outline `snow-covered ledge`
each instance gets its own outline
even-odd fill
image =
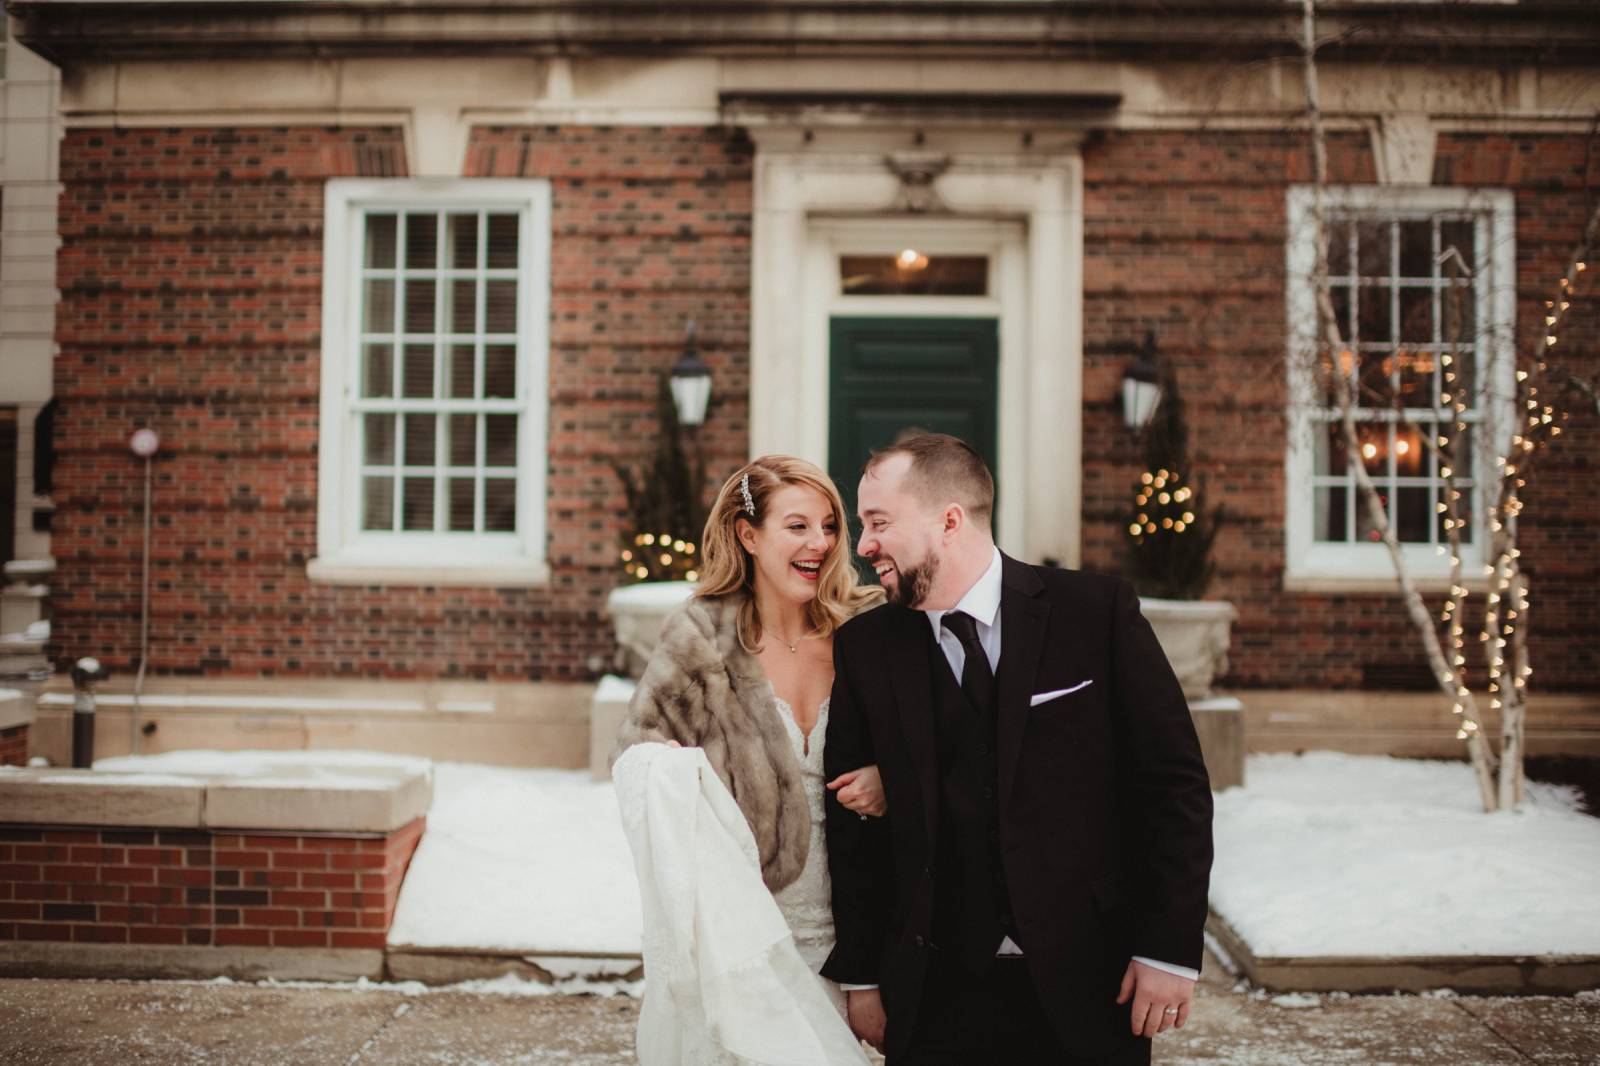
[[[425,760],[380,757],[368,762],[351,762],[347,753],[331,753],[324,757],[295,752],[276,759],[251,758],[257,753],[176,753],[144,759],[101,760],[93,770],[54,768],[6,768],[0,771],[0,807],[7,823],[267,831],[389,833],[426,814],[432,796],[431,769]],[[138,770],[120,768],[141,763]]]
[[[6,873],[17,898],[0,930],[0,976],[135,978],[287,978],[333,980],[382,977],[385,949],[403,879],[424,829],[433,789],[429,761],[353,752],[188,752],[101,761],[94,770],[0,768],[0,842],[10,857]]]

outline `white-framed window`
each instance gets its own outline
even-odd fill
[[[550,186],[541,180],[329,180],[325,195],[323,314],[317,557],[307,566],[312,580],[353,584],[529,586],[547,581],[545,475],[550,257]]]
[[[1511,424],[1514,382],[1515,263],[1513,197],[1507,190],[1372,186],[1328,188],[1324,190],[1330,293],[1345,348],[1338,357],[1341,371],[1359,377],[1358,456],[1348,456],[1337,409],[1317,381],[1312,187],[1295,185],[1288,191],[1287,303],[1290,352],[1290,433],[1286,463],[1286,584],[1293,589],[1394,587],[1394,568],[1358,495],[1352,463],[1360,461],[1378,486],[1410,572],[1426,588],[1446,583],[1450,572],[1439,453],[1430,445],[1442,435],[1456,448],[1456,487],[1461,493],[1463,574],[1481,573],[1486,528],[1481,479],[1495,440]],[[1456,432],[1455,399],[1466,402],[1464,439]]]

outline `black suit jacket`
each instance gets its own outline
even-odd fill
[[[1210,864],[1212,797],[1186,700],[1129,584],[1119,578],[1027,565],[1003,556],[1000,659],[997,672],[1000,846],[1021,944],[1042,1003],[1060,1039],[1075,1053],[1094,1054],[1127,1038],[1129,1007],[1114,1005],[1123,971],[1134,954],[1200,969]],[[889,1018],[889,1052],[903,1046],[914,1022],[929,957],[940,949],[931,931],[940,803],[930,673],[939,652],[924,613],[887,605],[859,616],[836,631],[835,672],[824,759],[827,777],[873,762],[879,766],[888,800],[888,817],[864,821],[829,797],[827,828],[837,945],[821,972],[834,981],[881,985]],[[1031,707],[1031,695],[1076,687],[1076,691]]]

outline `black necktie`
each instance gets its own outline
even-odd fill
[[[994,677],[987,655],[978,637],[975,619],[962,611],[950,611],[941,616],[941,624],[956,636],[966,653],[961,678],[962,690],[979,714],[988,714],[993,700]]]

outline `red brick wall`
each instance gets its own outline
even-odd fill
[[[321,676],[577,678],[610,661],[602,597],[617,582],[613,553],[624,501],[608,463],[641,452],[652,429],[653,375],[676,358],[690,316],[717,377],[713,411],[704,433],[713,478],[735,466],[746,450],[751,147],[735,132],[711,129],[507,127],[474,130],[467,174],[546,177],[554,184],[549,532],[553,583],[543,590],[352,588],[309,584],[303,564],[314,551],[322,181],[397,169],[399,132],[328,129],[69,131],[63,143],[57,513],[52,652],[130,665],[136,653],[139,471],[124,445],[134,423],[154,424],[168,449],[159,463],[152,666],[159,673]],[[1216,593],[1240,606],[1228,685],[1387,688],[1427,682],[1422,659],[1393,596],[1284,593],[1284,187],[1308,176],[1303,138],[1296,134],[1132,131],[1103,134],[1085,146],[1085,564],[1114,571],[1137,454],[1117,408],[1126,344],[1152,330],[1183,376],[1200,470],[1234,517],[1220,539]],[[1600,565],[1591,549],[1600,509],[1592,489],[1595,418],[1577,416],[1530,486],[1524,561],[1534,582],[1533,647],[1537,687],[1593,690],[1600,679]],[[1516,188],[1521,339],[1539,326],[1537,311],[1584,220],[1584,138],[1440,135],[1436,182]],[[1375,176],[1367,138],[1341,135],[1333,144],[1333,180],[1367,182]],[[1596,349],[1600,307],[1586,297],[1562,343],[1568,352]],[[1579,367],[1600,374],[1592,354]]]
[[[214,833],[205,830],[0,827],[0,942],[21,940],[212,946],[252,946],[384,949],[406,868],[425,827],[421,818],[390,834],[366,836]]]
[[[20,725],[0,730],[0,766],[25,766],[29,755],[29,745],[30,725]]]
[[[654,428],[655,374],[677,359],[688,317],[697,319],[703,356],[717,374],[712,411],[702,434],[713,478],[741,462],[746,448],[750,147],[738,136],[716,129],[483,129],[474,134],[468,173],[543,177],[553,182],[554,259],[548,524],[552,584],[529,590],[339,587],[309,583],[304,564],[315,552],[323,182],[332,177],[394,173],[400,165],[397,129],[73,130],[63,140],[57,372],[57,473],[51,654],[98,656],[115,670],[137,660],[141,471],[125,447],[133,426],[151,424],[164,440],[156,467],[151,666],[156,674],[552,678],[588,677],[609,665],[613,642],[601,608],[618,575],[614,555],[625,503],[609,462],[644,454]]]
[[[1303,135],[1134,131],[1107,135],[1085,148],[1085,566],[1119,570],[1122,530],[1140,458],[1120,418],[1120,381],[1130,355],[1116,349],[1154,329],[1162,358],[1176,362],[1190,419],[1193,463],[1232,516],[1218,542],[1218,576],[1210,594],[1232,600],[1239,607],[1227,683],[1234,686],[1407,687],[1430,682],[1416,641],[1395,596],[1297,594],[1284,592],[1285,300],[1285,186],[1309,173]],[[1577,416],[1530,481],[1522,559],[1533,583],[1532,652],[1537,687],[1594,690],[1600,683],[1600,561],[1592,550],[1600,517],[1593,444],[1600,425],[1592,413]],[[1543,321],[1537,316],[1586,223],[1585,138],[1440,135],[1435,183],[1516,188],[1519,342],[1525,347]],[[1600,374],[1600,303],[1590,287],[1560,345],[1590,377]],[[1332,180],[1370,183],[1374,172],[1366,137],[1340,137],[1331,145]]]

